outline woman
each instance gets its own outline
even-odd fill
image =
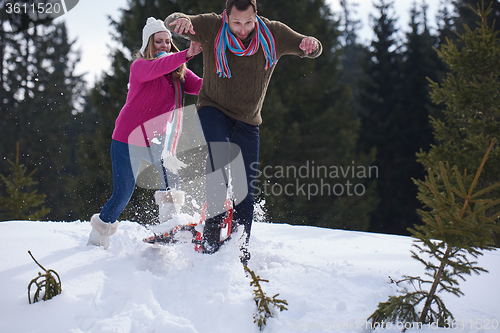
[[[189,48],[180,52],[172,42],[171,35],[161,20],[149,17],[143,31],[142,46],[130,68],[129,87],[126,102],[117,119],[112,137],[111,154],[113,173],[113,194],[99,214],[94,214],[91,219],[92,230],[90,234],[88,244],[102,246],[107,250],[110,242],[110,236],[115,233],[118,227],[117,218],[130,200],[135,187],[140,164],[145,159],[156,165],[165,177],[164,190],[154,194],[160,209],[160,221],[168,220],[174,211],[178,210],[184,199],[182,192],[175,190],[175,184],[169,187],[169,180],[175,183],[175,177],[168,177],[163,167],[162,158],[163,145],[158,145],[158,139],[165,138],[167,123],[174,121],[174,110],[182,108],[182,91],[191,94],[198,94],[203,80],[186,68],[185,63],[194,56],[201,52],[201,44],[192,42]],[[169,153],[175,153],[175,147],[170,147]],[[170,170],[175,172],[175,166]]]

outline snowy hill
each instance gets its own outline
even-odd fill
[[[9,333],[44,332],[67,333],[144,332],[257,333],[259,328],[253,323],[252,316],[256,309],[252,297],[252,289],[239,261],[237,246],[230,243],[212,256],[195,253],[188,243],[156,249],[140,240],[151,233],[136,223],[122,222],[107,251],[86,244],[91,225],[87,222],[34,222],[14,221],[0,223],[0,331]],[[261,285],[269,297],[277,293],[289,303],[288,310],[269,320],[265,332],[368,332],[366,318],[375,310],[378,303],[395,294],[396,286],[389,283],[389,276],[397,279],[404,275],[423,275],[422,266],[410,257],[411,238],[406,237],[277,224],[255,223],[253,229],[250,268],[269,282]],[[444,296],[445,301],[461,328],[454,330],[426,328],[417,332],[500,332],[500,251],[485,252],[478,262],[491,273],[468,277],[462,285],[464,297]],[[28,249],[45,268],[57,271],[61,277],[63,293],[49,301],[28,305],[27,287],[30,280],[36,277],[40,269],[29,256]],[[385,331],[400,332],[395,329]]]

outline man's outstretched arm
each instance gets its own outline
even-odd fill
[[[172,32],[182,35],[189,33],[189,34],[194,35],[195,31],[192,23],[190,17],[184,14],[180,13],[173,13],[166,18],[165,23],[166,27]]]
[[[276,21],[267,21],[266,23],[272,31],[276,41],[276,47],[278,56],[285,55],[293,55],[310,58],[315,58],[322,54],[322,44],[317,38],[301,34],[295,31],[282,22]]]
[[[207,38],[209,32],[216,28],[219,17],[214,13],[194,15],[187,15],[182,13],[176,12],[167,17],[164,22],[166,27],[173,33],[178,34],[187,39],[198,42],[202,42],[202,40]]]

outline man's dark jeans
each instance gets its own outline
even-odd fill
[[[259,126],[251,125],[234,119],[226,115],[214,107],[202,107],[198,112],[200,121],[209,150],[209,155],[207,159],[206,172],[208,177],[209,173],[225,167],[234,155],[234,148],[232,152],[231,147],[238,146],[243,159],[246,176],[246,181],[248,192],[245,198],[234,207],[233,216],[233,220],[238,225],[243,226],[247,241],[250,235],[252,223],[254,207],[254,186],[257,175],[257,171],[256,166],[258,162],[259,148]],[[214,185],[207,181],[206,195],[207,197],[207,205],[217,205],[221,208],[226,198],[224,194],[214,198],[212,195],[218,191],[210,187]],[[211,148],[216,147],[221,147],[221,143],[227,143],[225,151],[221,153],[220,150],[216,152]],[[223,213],[211,218],[212,221],[221,221]],[[232,170],[230,175],[242,177],[242,173]],[[215,146],[212,143],[220,143]]]

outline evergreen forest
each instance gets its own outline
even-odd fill
[[[433,82],[441,83],[447,76],[447,68],[438,51],[447,41],[458,41],[456,35],[477,27],[478,18],[469,6],[477,7],[478,0],[441,0],[437,17],[430,17],[424,0],[413,1],[409,21],[403,32],[392,0],[373,0],[374,13],[369,23],[374,40],[361,42],[359,34],[361,24],[356,19],[356,0],[340,0],[342,10],[334,13],[325,0],[258,0],[258,15],[283,22],[296,31],[319,39],[323,46],[323,55],[313,60],[285,56],[280,59],[269,86],[262,111],[263,122],[260,127],[260,154],[256,201],[261,203],[269,222],[299,224],[331,228],[409,235],[408,228],[422,223],[417,211],[422,208],[415,180],[423,180],[426,174],[426,152],[439,143],[434,135],[433,122],[446,121],[446,101],[436,104],[431,95]],[[92,214],[99,212],[112,193],[112,176],[109,149],[115,121],[126,100],[130,65],[142,42],[142,29],[148,17],[165,18],[174,11],[192,14],[213,12],[221,13],[224,8],[223,0],[128,0],[118,20],[108,20],[113,32],[111,36],[120,46],[110,51],[111,69],[101,74],[91,88],[74,70],[80,56],[68,34],[65,24],[46,20],[28,23],[34,18],[20,15],[18,21],[13,21],[3,9],[0,13],[0,145],[1,149],[0,174],[4,180],[12,176],[12,166],[21,164],[29,171],[29,193],[46,198],[30,211],[25,207],[25,216],[36,216],[40,220],[60,221],[89,220]],[[147,224],[155,219],[154,190],[137,187],[129,204],[120,218]],[[19,215],[5,204],[9,200],[1,199],[0,205],[1,220],[13,220]],[[494,0],[488,20],[500,26],[500,1]],[[187,64],[199,76],[203,75],[202,56],[197,56]],[[492,135],[498,133],[499,110],[495,116],[488,120]],[[0,182],[0,198],[8,198],[10,181]],[[187,41],[174,36],[174,41],[181,50],[189,46]],[[493,169],[487,183],[498,183],[500,174]],[[196,104],[196,96],[186,96],[186,105]],[[7,23],[18,28],[9,31],[2,29]],[[43,217],[34,214],[36,210],[43,211]],[[491,96],[498,96],[499,91],[491,91]]]

